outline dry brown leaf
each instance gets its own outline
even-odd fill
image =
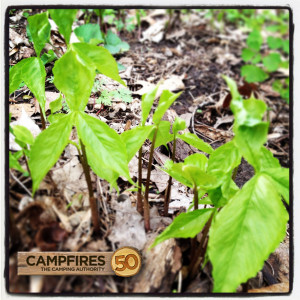
[[[247,292],[250,293],[288,293],[289,291],[289,282],[283,282],[285,283],[280,283],[272,285],[267,287],[263,287],[258,289],[252,289]]]

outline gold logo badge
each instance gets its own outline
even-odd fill
[[[141,256],[137,249],[130,247],[124,247],[115,251],[112,257],[111,262],[111,266],[116,275],[124,277],[128,277],[136,275],[139,271],[140,270],[142,261]]]

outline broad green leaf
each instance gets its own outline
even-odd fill
[[[142,115],[141,122],[142,126],[144,126],[146,122],[152,107],[158,88],[158,84],[156,87],[149,92],[145,94],[143,94],[141,103]]]
[[[63,113],[57,113],[55,114],[51,114],[48,116],[48,120],[50,123],[54,123],[55,122],[61,118],[65,116],[65,114]]]
[[[289,204],[289,169],[287,168],[283,168],[279,167],[281,168],[272,168],[264,170],[263,173],[268,175],[271,179],[277,189],[277,190],[283,197],[288,204]]]
[[[288,55],[289,53],[289,40],[287,39],[288,40],[283,40],[282,43],[283,49]]]
[[[14,127],[13,125],[13,132],[17,140],[18,140],[26,144],[31,145],[34,143],[34,138],[32,134],[29,129],[23,126],[19,125],[15,125]]]
[[[175,163],[171,160],[169,160],[165,162],[164,169],[162,169],[162,170],[181,183],[186,186],[192,188],[194,187],[194,182],[189,179],[191,178],[187,178],[185,173],[184,173],[182,169],[184,165],[183,163]]]
[[[40,58],[34,57],[30,57],[22,60],[17,64],[13,67],[11,69],[9,73],[9,94],[13,93],[19,86],[22,80],[34,95],[38,101],[42,109],[43,114],[45,115],[45,105],[46,101],[45,94],[45,84],[46,72],[43,64]]]
[[[83,111],[88,101],[94,82],[95,75],[95,71],[92,66],[88,65],[80,58],[76,52],[71,49],[68,51],[58,60],[56,62],[53,69],[54,79],[54,83],[57,88],[65,95],[67,104],[72,111]]]
[[[250,61],[254,56],[256,53],[256,52],[248,48],[244,48],[243,50],[242,48],[242,53],[241,55],[242,59],[246,62]]]
[[[198,168],[203,171],[206,171],[207,167],[208,161],[207,157],[203,154],[197,153],[193,153],[195,154],[190,155],[184,159],[184,165],[187,166],[187,165],[194,166]]]
[[[252,65],[243,65],[241,69],[241,75],[246,78],[245,79],[248,83],[257,82],[262,82],[268,78],[268,75],[260,68],[256,66]]]
[[[239,101],[231,101],[230,107],[233,112],[235,117],[234,128],[234,129],[239,126],[243,125],[248,126],[254,126],[260,123],[265,112],[267,108],[267,107],[264,101],[256,99],[252,97],[247,100]]]
[[[52,114],[58,111],[62,108],[62,101],[63,99],[61,93],[60,96],[55,100],[51,102],[50,101],[49,107],[50,105],[50,109]]]
[[[79,137],[82,141],[90,155],[93,155],[95,159],[97,158],[99,162],[104,168],[108,168],[131,181],[128,168],[126,147],[125,144],[119,135],[105,123],[101,121],[82,112],[78,112],[76,119],[76,125]],[[91,165],[92,169],[94,167]]]
[[[179,96],[180,96],[181,92],[175,94],[167,90],[164,90],[161,95],[159,100],[158,105],[154,113],[153,118],[153,123],[157,125],[161,120],[163,116],[168,109]]]
[[[191,165],[186,165],[184,164],[182,168],[182,170],[186,178],[191,182],[193,182],[193,186],[200,187],[209,187],[214,185],[216,180],[215,177],[207,173],[199,168],[199,167]]]
[[[74,32],[79,40],[84,43],[89,43],[95,45],[99,44],[104,42],[101,31],[100,32],[100,27],[98,24],[94,24],[88,23],[90,24],[85,24],[78,27],[74,30]]]
[[[109,29],[105,38],[105,43],[104,47],[112,54],[115,54],[125,52],[129,50],[130,48],[129,44],[128,43],[123,41],[115,34],[110,30]]]
[[[237,287],[242,283],[255,276],[262,269],[264,262],[269,256],[279,245],[285,236],[288,213],[283,205],[279,196],[272,183],[265,175],[257,174],[249,181],[242,188],[217,215],[210,229],[208,247],[208,254],[213,266],[214,292],[235,292]]]
[[[41,57],[41,59],[44,65],[45,65],[50,62],[51,62],[56,59],[57,59],[57,57],[54,51],[50,49],[48,52],[49,53],[44,53]]]
[[[125,87],[125,83],[121,79],[119,75],[117,64],[115,60],[111,54],[105,48],[89,44],[83,43],[73,43],[72,47],[78,54],[81,59],[85,61],[89,66],[91,68],[97,69],[99,72],[124,85]]]
[[[158,129],[156,137],[155,145],[154,147],[156,148],[162,145],[163,145],[166,147],[167,147],[167,143],[172,142],[174,138],[173,134],[170,134],[170,123],[167,121],[161,121],[158,126]],[[154,130],[150,133],[149,138],[149,139],[152,143],[155,132],[155,130]]]
[[[117,173],[103,165],[101,160],[99,160],[97,156],[94,155],[94,152],[89,150],[91,148],[86,148],[86,152],[88,163],[91,168],[96,175],[110,183],[111,187],[115,188],[118,192],[119,190],[117,180],[119,176],[118,173]]]
[[[157,237],[151,247],[152,248],[157,245],[166,240],[172,238],[193,238],[199,233],[200,233],[203,228],[215,210],[211,208],[207,209],[200,209],[185,213],[182,213],[174,219],[172,223]]]
[[[260,31],[256,29],[254,29],[249,35],[247,39],[247,43],[248,47],[256,51],[259,51],[263,41]]]
[[[26,173],[26,172],[22,167],[18,161],[18,160],[10,151],[9,154],[9,168],[10,168],[14,169],[22,173]]]
[[[259,162],[259,171],[263,171],[266,169],[275,168],[279,168],[281,167],[278,159],[274,157],[271,151],[264,147],[261,147],[258,160]]]
[[[179,131],[186,129],[187,125],[186,127],[186,121],[180,118],[181,117],[176,117],[173,124],[172,129],[174,135],[176,136]]]
[[[184,133],[177,136],[177,137],[185,142],[201,151],[202,151],[209,154],[213,153],[213,149],[210,145],[206,143],[202,140],[196,135],[192,133],[188,132],[186,132]]]
[[[241,100],[242,98],[238,91],[238,89],[237,85],[235,81],[229,77],[224,75],[222,75],[222,77],[226,82],[226,83],[228,86],[230,90],[231,96],[232,94],[232,98],[233,102],[235,100]]]
[[[77,13],[77,9],[49,9],[49,12],[51,17],[57,25],[60,33],[63,35],[67,45],[69,43],[72,30],[72,25],[75,19]]]
[[[49,13],[46,12],[38,14],[28,17],[28,24],[30,33],[34,44],[34,48],[37,55],[39,57],[41,52],[45,45],[49,40],[50,36],[51,26],[48,19],[48,14]]]
[[[260,151],[262,146],[267,140],[267,135],[269,123],[265,122],[262,122],[252,127],[244,126],[239,126],[235,131],[235,135],[234,142],[236,146],[239,150],[243,157],[253,166],[256,171],[259,170],[259,163]]]
[[[272,72],[277,70],[278,69],[281,62],[281,58],[279,53],[270,53],[269,55],[263,58],[263,63],[267,70],[267,71]]]
[[[130,130],[124,131],[121,135],[121,137],[126,146],[127,154],[127,162],[130,162],[131,160],[137,152],[142,146],[144,142],[149,136],[151,132],[155,129],[155,126],[139,126]]]
[[[262,54],[258,54],[256,55],[251,59],[251,63],[254,64],[256,64],[260,62],[262,58],[261,55]]]
[[[218,173],[226,174],[232,171],[235,167],[239,166],[239,165],[241,161],[241,155],[238,149],[235,145],[233,141],[229,141],[231,142],[226,143],[219,147],[211,154],[209,159],[208,162],[207,170],[208,172],[213,174]]]
[[[270,35],[267,39],[267,42],[271,50],[272,49],[278,49],[282,47],[282,39],[280,38],[275,37],[271,36]]]
[[[64,149],[68,143],[69,138],[72,128],[72,115],[68,114],[63,117],[56,122],[52,124],[45,130],[40,133],[36,138],[31,148],[31,156],[29,160],[29,166],[31,173],[33,184],[33,194],[35,193],[44,177],[57,161]]]

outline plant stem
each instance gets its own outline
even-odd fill
[[[202,237],[198,248],[195,252],[194,250],[194,254],[191,258],[191,260],[189,268],[190,272],[189,273],[190,280],[191,279],[196,275],[196,272],[199,266],[202,262],[205,254],[208,241],[207,238],[208,234],[211,224],[213,217],[213,215],[212,215],[206,224],[202,232]]]
[[[41,117],[42,126],[42,130],[45,130],[46,128],[46,124],[43,113],[41,106],[39,104],[39,108]]]
[[[157,135],[158,129],[158,125],[157,127],[154,134],[150,151],[150,155],[149,158],[147,176],[145,189],[144,206],[144,216],[145,228],[146,232],[150,230],[150,219],[149,202],[148,200],[149,192],[150,178],[152,165],[154,149],[155,147],[155,143]]]
[[[139,150],[138,165],[138,185],[137,202],[137,210],[141,215],[143,214],[143,210],[142,193],[142,146]]]
[[[197,210],[198,208],[198,200],[199,202],[198,195],[198,190],[196,184],[193,189],[194,195],[194,210]]]
[[[191,239],[191,258],[193,258],[195,256],[197,240],[197,234],[195,237]],[[194,210],[197,210],[198,208],[198,192],[197,187],[195,184],[193,188],[194,196]]]
[[[168,217],[168,211],[171,194],[172,178],[173,177],[169,176],[168,185],[165,193],[164,206],[164,216]],[[175,136],[173,141],[172,158],[173,163],[175,159],[176,145],[176,138]]]
[[[79,151],[79,154],[83,168],[88,188],[89,194],[89,201],[91,209],[93,226],[94,226],[94,231],[96,235],[100,235],[100,225],[98,211],[98,207],[96,199],[94,196],[90,174],[89,166],[88,166],[86,154],[85,147],[81,140],[80,139],[80,143],[82,154]]]

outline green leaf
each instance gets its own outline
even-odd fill
[[[270,35],[267,39],[267,42],[271,50],[272,49],[278,49],[282,47],[282,39],[280,38],[275,37],[271,36]]]
[[[208,163],[207,172],[210,174],[215,175],[218,181],[217,186],[219,186],[223,181],[225,176],[229,173],[230,177],[234,168],[238,167],[241,162],[241,155],[239,149],[235,145],[233,141],[224,144],[216,149],[210,156]]]
[[[183,163],[175,163],[171,160],[169,160],[165,162],[164,169],[162,169],[162,170],[181,183],[186,186],[192,188],[194,187],[194,183],[188,178],[186,176],[182,169],[184,165]]]
[[[244,126],[239,126],[235,131],[235,137],[233,140],[240,152],[247,161],[253,166],[256,171],[259,170],[259,160],[261,147],[267,140],[267,136],[269,123],[266,122],[262,122],[252,127]]]
[[[88,43],[95,45],[99,44],[104,42],[104,40],[98,24],[94,24],[88,23],[90,24],[85,24],[78,27],[74,30],[74,34],[75,33],[77,37],[81,42]]]
[[[276,71],[278,69],[281,62],[281,58],[279,53],[270,53],[269,55],[263,58],[263,63],[267,70],[270,72]]]
[[[33,194],[35,193],[44,177],[51,168],[57,161],[64,149],[68,143],[69,138],[72,128],[72,114],[68,114],[63,117],[56,122],[51,124],[48,128],[40,133],[36,138],[31,148],[31,156],[29,162],[29,166],[31,173],[33,184]]]
[[[50,123],[54,123],[55,122],[61,118],[65,116],[65,114],[63,113],[57,113],[55,114],[51,114],[48,116],[48,120]]]
[[[254,56],[256,53],[256,52],[248,48],[244,48],[243,50],[242,48],[242,53],[241,55],[242,59],[246,62],[251,60]]]
[[[288,214],[285,209],[277,192],[274,188],[272,182],[264,175],[258,174],[249,181],[242,188],[217,215],[210,229],[208,247],[208,254],[213,266],[214,292],[235,292],[237,287],[242,283],[255,276],[258,271],[262,269],[264,262],[268,257],[278,246],[285,236]]]
[[[49,14],[50,12],[51,17],[57,25],[60,33],[63,35],[67,45],[69,43],[72,30],[72,25],[76,17],[77,11],[77,9],[49,9]]]
[[[155,126],[139,126],[130,130],[124,131],[121,135],[121,137],[124,142],[126,146],[127,154],[127,162],[130,162],[131,160],[137,152],[142,146],[144,142],[149,136],[151,132],[155,129]]]
[[[259,51],[263,41],[262,37],[259,30],[255,29],[249,34],[249,35],[247,39],[247,43],[248,47],[256,51]]]
[[[154,148],[156,148],[162,145],[164,145],[167,149],[167,143],[171,142],[174,138],[172,134],[170,134],[170,123],[167,121],[161,121],[158,126],[158,127],[155,144]],[[154,129],[149,136],[149,140],[152,142],[155,131]]]
[[[58,60],[56,62],[53,69],[54,79],[54,83],[57,88],[66,96],[66,101],[69,107],[73,111],[80,111],[84,110],[89,98],[94,81],[95,75],[95,70],[91,66],[87,64],[80,58],[76,52],[71,49],[68,51]]]
[[[193,186],[195,186],[199,188],[204,187],[206,188],[214,185],[215,183],[215,177],[209,174],[202,170],[198,167],[193,165],[187,165],[184,163],[182,170],[185,175],[184,176],[191,182],[193,182]]]
[[[90,148],[86,148],[86,152],[88,163],[95,174],[110,183],[111,187],[115,188],[118,192],[119,190],[117,180],[119,176],[117,172],[115,172],[111,169],[110,169],[103,165],[101,160],[99,160],[97,156],[95,156],[93,151],[90,151]]]
[[[173,124],[172,129],[174,135],[176,136],[179,131],[186,129],[187,125],[186,127],[186,121],[180,118],[181,117],[176,117]]]
[[[110,30],[109,29],[105,38],[105,44],[104,46],[111,54],[115,54],[125,52],[129,50],[130,48],[130,47],[128,43],[123,41],[115,34]]]
[[[22,167],[18,161],[18,160],[10,151],[9,154],[9,168],[10,168],[14,169],[22,173],[26,173],[26,172]]]
[[[50,105],[50,109],[52,114],[60,110],[61,110],[62,106],[62,101],[63,99],[61,93],[60,96],[55,100],[51,102],[50,101],[49,107]]]
[[[159,100],[158,105],[154,113],[153,118],[153,123],[157,125],[161,120],[163,116],[168,109],[179,96],[180,96],[181,92],[175,94],[167,90],[164,90],[161,95]]]
[[[262,82],[268,78],[268,75],[260,68],[256,66],[250,65],[243,65],[241,69],[241,75],[246,78],[245,79],[248,83],[257,82]]]
[[[264,170],[263,173],[268,175],[271,179],[277,189],[277,190],[283,197],[287,203],[288,205],[289,203],[289,170],[288,168],[284,168],[278,167],[280,168],[272,168]]]
[[[209,154],[213,153],[213,149],[210,145],[206,143],[202,140],[196,135],[192,133],[188,132],[186,132],[184,133],[177,136],[177,137],[185,142],[201,151]]]
[[[151,247],[152,248],[164,241],[171,238],[193,238],[199,233],[200,233],[203,228],[213,213],[214,213],[215,209],[209,208],[211,209],[200,209],[185,213],[182,213],[174,219],[172,223],[157,237]]]
[[[190,155],[184,159],[184,166],[194,166],[198,168],[203,171],[206,171],[207,167],[208,161],[207,157],[203,154],[197,153],[193,153],[195,154]]]
[[[48,52],[49,53],[44,53],[41,57],[41,59],[44,65],[45,65],[50,62],[52,62],[52,61],[57,59],[57,57],[54,51],[50,49]]]
[[[101,121],[82,112],[78,112],[76,119],[76,125],[79,137],[82,141],[86,148],[89,153],[99,160],[99,164],[100,162],[103,168],[107,168],[125,177],[129,180],[131,180],[128,168],[126,147],[125,144],[119,135],[105,123]],[[92,169],[94,167],[91,165]]]
[[[250,99],[239,101],[235,101],[233,100],[230,105],[235,117],[234,128],[234,129],[239,126],[243,125],[248,126],[255,126],[255,125],[260,123],[263,116],[267,108],[267,107],[264,101],[251,97]]]
[[[122,84],[125,86],[125,83],[121,79],[119,75],[117,64],[115,60],[111,54],[105,48],[89,44],[83,43],[73,43],[72,47],[78,54],[82,60],[86,61],[90,68],[94,67],[96,69],[101,73]]]
[[[141,122],[142,126],[144,126],[151,110],[158,88],[158,84],[156,87],[149,92],[145,94],[143,94],[142,98],[141,107],[142,111],[142,115]]]
[[[254,64],[256,64],[260,62],[262,58],[261,55],[262,54],[258,54],[256,55],[251,59],[251,63]]]
[[[43,64],[40,58],[34,57],[30,57],[22,60],[13,67],[11,69],[9,73],[9,94],[13,93],[19,86],[22,80],[34,95],[38,101],[42,109],[43,114],[45,115],[45,105],[46,101],[45,94],[45,84],[46,72]]]
[[[48,19],[48,14],[49,13],[46,12],[38,14],[28,17],[28,27],[34,44],[34,48],[37,55],[39,57],[41,52],[45,45],[49,40],[50,36],[51,26]]]
[[[30,130],[23,126],[19,125],[15,125],[14,127],[13,125],[13,132],[17,140],[18,140],[26,144],[31,145],[34,143],[34,138]]]
[[[235,81],[229,77],[224,75],[222,75],[222,77],[226,82],[226,83],[228,86],[229,87],[233,102],[235,100],[241,100],[242,98],[238,91],[237,85]]]
[[[287,39],[288,40],[283,40],[282,43],[283,48],[284,52],[287,52],[285,53],[289,54],[289,40]]]
[[[276,168],[280,168],[280,164],[278,159],[274,157],[271,151],[264,147],[261,147],[259,155],[259,160],[258,158],[259,164],[259,171],[264,171],[265,169]]]

